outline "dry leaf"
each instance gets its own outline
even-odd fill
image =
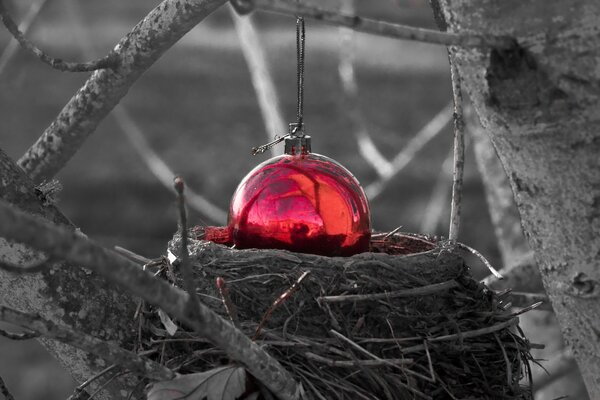
[[[178,328],[178,327],[166,313],[161,309],[159,309],[158,312],[159,317],[163,325],[170,336],[172,336],[177,332]]]
[[[158,382],[150,385],[148,389],[147,400],[173,400],[185,398],[187,400],[237,400],[246,392],[246,372],[243,367],[233,366],[226,366],[199,373],[184,375],[168,381]]]

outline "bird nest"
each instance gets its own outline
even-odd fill
[[[204,303],[225,318],[233,320],[240,330],[258,343],[287,369],[301,385],[307,399],[532,399],[531,386],[522,384],[529,372],[530,346],[518,326],[518,314],[508,311],[508,295],[495,293],[473,279],[461,256],[428,238],[395,233],[391,235],[373,235],[371,252],[345,258],[293,253],[280,250],[238,250],[208,241],[191,239],[188,247],[196,279],[197,292]],[[173,322],[164,313],[149,307],[141,307],[139,348],[180,373],[195,373],[226,365],[231,361],[222,350]],[[175,262],[160,268],[156,273],[182,287]],[[169,252],[179,255],[180,240],[177,234],[169,245]]]

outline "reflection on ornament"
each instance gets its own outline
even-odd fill
[[[354,176],[337,162],[327,157],[309,152],[304,144],[309,137],[303,136],[302,145],[294,146],[294,137],[286,141],[286,154],[267,160],[255,168],[242,180],[231,201],[229,220],[230,237],[237,248],[265,248],[286,249],[291,251],[331,256],[347,256],[368,251],[371,233],[369,205],[363,190]]]

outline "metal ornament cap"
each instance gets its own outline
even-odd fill
[[[308,152],[297,152],[272,158],[255,167],[241,182],[234,194],[230,206],[228,226],[232,240],[237,248],[272,248],[330,256],[348,256],[369,251],[371,231],[370,210],[366,195],[356,178],[344,167],[328,157]],[[305,137],[290,138],[290,147],[296,149],[307,143]]]

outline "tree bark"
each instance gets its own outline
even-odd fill
[[[545,287],[560,322],[564,337],[580,367],[591,398],[600,398],[600,268],[600,156],[600,53],[597,48],[600,37],[597,21],[600,17],[600,3],[594,0],[535,0],[524,2],[520,0],[440,0],[441,11],[450,31],[512,36],[517,42],[510,50],[486,49],[453,49],[467,90],[507,172],[529,242],[536,255]]]
[[[89,271],[62,263],[57,263],[40,273],[32,274],[13,274],[0,269],[0,302],[6,306],[30,313],[38,313],[48,320],[61,325],[67,325],[101,339],[123,343],[133,336],[135,332],[133,316],[135,304],[129,295],[115,292],[113,286],[97,275]],[[31,214],[41,216],[59,225],[72,226],[67,218],[45,198],[45,194],[35,188],[33,183],[25,174],[1,149],[0,152],[0,198]],[[40,339],[41,343],[50,351],[76,380],[82,382],[106,367],[103,360],[61,343],[45,339]],[[8,242],[0,237],[0,262],[22,265],[45,259],[44,255],[20,244]],[[118,385],[113,385],[111,390],[99,394],[99,399],[117,398],[121,394]]]

